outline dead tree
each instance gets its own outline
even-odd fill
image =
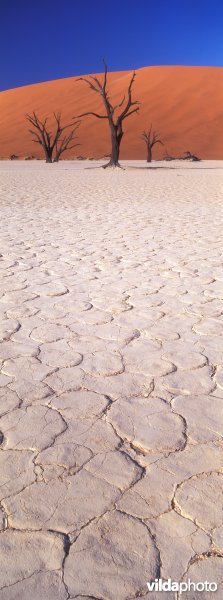
[[[198,156],[193,154],[189,151],[185,151],[187,152],[184,152],[184,157],[180,158],[183,160],[199,161],[201,160]]]
[[[166,161],[181,160],[182,161],[188,160],[194,162],[201,161],[201,159],[197,156],[193,154],[189,151],[187,151],[183,153],[183,156],[170,156],[167,151],[163,158]]]
[[[47,129],[47,118],[43,121],[40,120],[34,111],[32,115],[26,114],[27,119],[34,129],[30,129],[29,131],[34,137],[33,142],[40,144],[44,152],[46,161],[48,163],[58,162],[62,153],[78,145],[77,143],[72,144],[72,142],[76,137],[76,131],[80,124],[80,121],[73,122],[64,126],[61,126],[61,113],[53,113],[56,124],[56,128],[53,134]],[[63,132],[67,129],[73,127],[69,134],[63,136]]]
[[[88,84],[93,91],[100,95],[105,109],[105,114],[100,114],[90,111],[77,116],[80,118],[88,115],[92,115],[99,119],[107,119],[109,125],[111,137],[111,153],[109,162],[103,168],[112,167],[120,167],[119,160],[121,140],[122,140],[124,134],[123,129],[123,121],[132,114],[139,111],[139,101],[132,101],[132,89],[136,75],[134,71],[132,75],[127,91],[127,98],[123,97],[120,103],[116,105],[112,105],[107,87],[107,65],[104,59],[103,61],[104,65],[104,76],[102,84],[97,77],[89,74],[88,78],[82,77],[78,79]],[[115,117],[115,111],[118,109],[122,109],[119,115]]]
[[[156,130],[152,130],[152,123],[150,127],[147,132],[144,130],[141,137],[146,144],[147,150],[147,162],[151,164],[152,158],[152,150],[155,144],[159,143],[163,145],[163,143],[159,138],[159,134],[154,131]]]

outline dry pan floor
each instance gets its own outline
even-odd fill
[[[132,600],[138,597],[153,600],[160,598],[160,592],[148,593],[147,582],[159,577],[180,581],[218,582],[218,592],[198,594],[203,599],[222,599],[223,556],[222,500],[223,430],[223,276],[222,262],[223,163],[153,164],[161,169],[100,170],[92,168],[95,164],[64,162],[58,165],[46,165],[41,162],[1,162],[0,167],[1,191],[1,284],[0,307],[1,318],[0,487],[0,600]],[[184,600],[196,600],[196,593],[183,593]],[[161,596],[172,600],[175,593],[168,592]]]

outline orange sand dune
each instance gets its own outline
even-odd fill
[[[166,150],[171,154],[180,154],[188,150],[199,155],[205,159],[223,159],[223,67],[156,66],[137,69],[133,94],[134,98],[142,102],[139,114],[135,114],[124,122],[124,136],[121,149],[121,158],[138,159],[145,157],[145,146],[140,137],[142,130],[148,127],[151,122],[162,138],[165,146],[157,145],[154,151],[154,158],[161,158]],[[36,157],[43,157],[40,146],[32,142],[28,129],[28,124],[25,119],[25,114],[35,110],[40,118],[49,115],[54,111],[62,111],[63,122],[69,122],[74,115],[90,110],[103,112],[100,97],[75,77],[22,87],[5,91],[0,94],[0,158],[8,158],[12,153],[22,158],[30,153]],[[99,120],[91,116],[83,119],[79,131],[80,146],[63,155],[68,159],[80,154],[86,157],[101,157],[110,152],[109,134],[107,121]],[[115,101],[121,98],[128,85],[131,71],[109,73],[110,99]]]

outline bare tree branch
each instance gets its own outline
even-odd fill
[[[139,109],[139,107],[136,108],[126,114],[123,118],[123,120],[127,118],[129,116],[134,113],[138,113]]]
[[[89,112],[91,111],[84,113],[83,113],[77,116],[80,117],[81,119],[81,117],[89,115],[92,115],[98,118],[105,119],[107,119],[107,115],[100,115],[94,112]]]
[[[94,91],[99,93],[101,91],[95,87],[89,80],[83,77],[78,78],[76,81],[83,81],[88,84],[90,88],[94,90]],[[90,75],[89,77],[91,77]]]
[[[104,83],[103,88],[104,92],[106,92],[107,80],[107,65],[104,57],[103,56],[104,72]]]

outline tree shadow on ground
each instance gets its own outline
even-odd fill
[[[153,170],[189,170],[223,170],[223,167],[192,167],[186,166],[188,167],[180,166],[152,166],[148,167],[136,166],[127,166],[125,165],[120,167],[113,167],[112,168],[107,170],[115,170],[119,171],[124,170],[144,170],[148,171]],[[104,165],[98,165],[96,166],[88,166],[84,167],[84,170],[97,169],[102,169]]]

